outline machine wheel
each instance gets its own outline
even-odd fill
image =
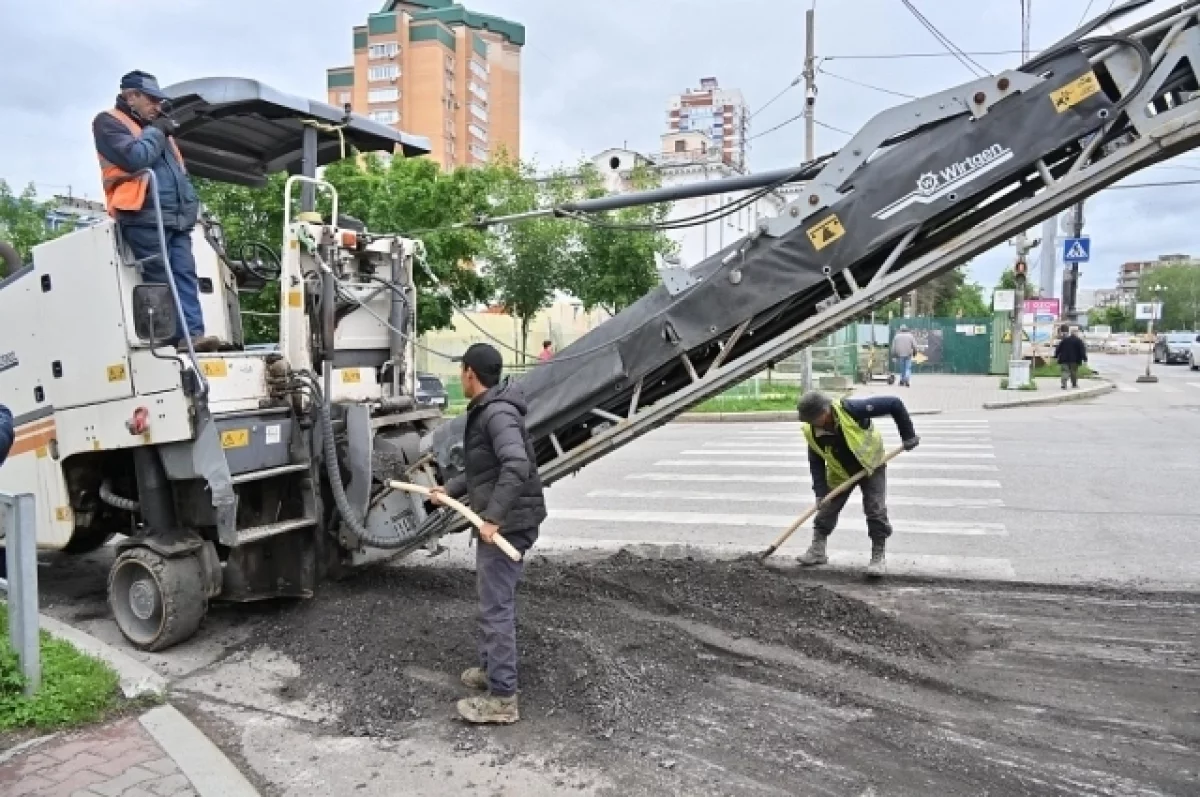
[[[1190,370],[1195,371],[1200,370],[1200,366],[1196,363],[1193,355],[1189,353],[1188,358],[1188,363]]]
[[[208,604],[200,559],[194,555],[168,559],[147,548],[132,548],[119,555],[110,570],[108,582],[108,596],[111,609],[122,634],[138,648],[150,651],[162,650],[189,638],[195,633],[206,613]]]

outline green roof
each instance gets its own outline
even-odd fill
[[[354,84],[354,78],[353,67],[334,68],[327,70],[327,89],[352,87]]]
[[[439,41],[452,51],[456,51],[456,38],[447,28],[436,22],[425,24],[414,24],[409,27],[409,38],[410,42]]]
[[[449,25],[463,25],[478,30],[487,30],[501,35],[514,45],[521,46],[525,44],[526,34],[525,27],[519,23],[491,15],[471,11],[460,5],[449,0],[387,0],[381,13],[391,13],[402,3],[424,7],[428,10],[413,13],[414,21],[435,19]]]
[[[396,14],[392,13],[369,14],[368,21],[368,32],[373,35],[395,33],[397,30],[397,21]]]
[[[353,50],[358,51],[367,49],[368,43],[368,32],[365,30],[356,30],[353,34]]]
[[[477,34],[472,33],[471,36],[473,49],[476,54],[486,59],[488,55],[488,44],[482,37]]]

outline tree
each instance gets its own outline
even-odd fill
[[[996,290],[1016,290],[1016,281],[1014,269],[1009,268],[1003,271],[996,286]],[[1040,288],[1036,285],[1027,279],[1025,285],[1022,296],[1026,299],[1040,298]]]
[[[522,363],[528,358],[527,345],[530,323],[538,313],[552,304],[557,290],[564,281],[564,266],[571,254],[575,231],[570,225],[554,218],[540,218],[494,227],[488,258],[489,276],[506,311],[518,320],[520,325],[519,353]],[[499,215],[518,214],[563,203],[571,198],[572,188],[566,174],[558,173],[545,180],[537,180],[532,165],[501,163],[493,167],[497,178],[493,194],[494,214]]]
[[[966,266],[961,266],[937,277],[916,289],[912,310],[914,316],[957,317],[980,317],[990,315],[990,310],[983,298],[981,286],[968,280]]]
[[[29,261],[33,247],[60,234],[50,229],[46,220],[50,203],[38,202],[34,184],[29,184],[20,195],[15,195],[5,180],[0,179],[0,239],[13,245],[24,261]],[[4,267],[0,263],[0,272]],[[5,275],[1,272],[0,279]]]
[[[1156,268],[1143,276],[1139,290],[1138,301],[1143,302],[1161,301],[1163,305],[1161,319],[1154,324],[1156,328],[1164,330],[1200,330],[1200,265],[1181,264]]]
[[[580,300],[587,311],[599,307],[613,315],[642,297],[659,283],[655,258],[673,253],[676,246],[665,233],[652,227],[666,221],[670,205],[651,205],[595,214],[579,228],[574,253],[564,268],[563,288]],[[585,197],[594,198],[605,194],[598,172],[591,164],[584,164],[579,171]],[[631,174],[631,183],[636,190],[644,190],[660,186],[658,175],[644,166],[637,166]]]
[[[1133,320],[1132,314],[1126,309],[1114,306],[1099,308],[1093,308],[1089,311],[1088,318],[1089,326],[1104,325],[1110,327],[1113,332],[1126,332],[1131,331]]]

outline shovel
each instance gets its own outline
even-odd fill
[[[830,491],[824,498],[795,520],[775,541],[768,549],[761,554],[760,560],[765,560],[778,550],[787,540],[797,530],[823,507],[835,498],[848,491],[868,474],[862,470],[837,487]],[[904,447],[899,447],[887,454],[880,464],[880,468],[905,451]]]
[[[456,511],[471,523],[478,529],[482,527],[485,521],[469,508],[444,494],[440,501]],[[493,543],[513,561],[518,562],[522,560],[522,556],[500,533],[493,536]],[[390,488],[428,497],[431,493],[430,488],[410,483],[395,481],[388,482]]]

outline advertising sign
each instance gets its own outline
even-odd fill
[[[1054,323],[1059,318],[1060,308],[1060,299],[1030,299],[1023,302],[1023,326],[1028,339],[1036,345],[1048,343],[1052,340]]]

